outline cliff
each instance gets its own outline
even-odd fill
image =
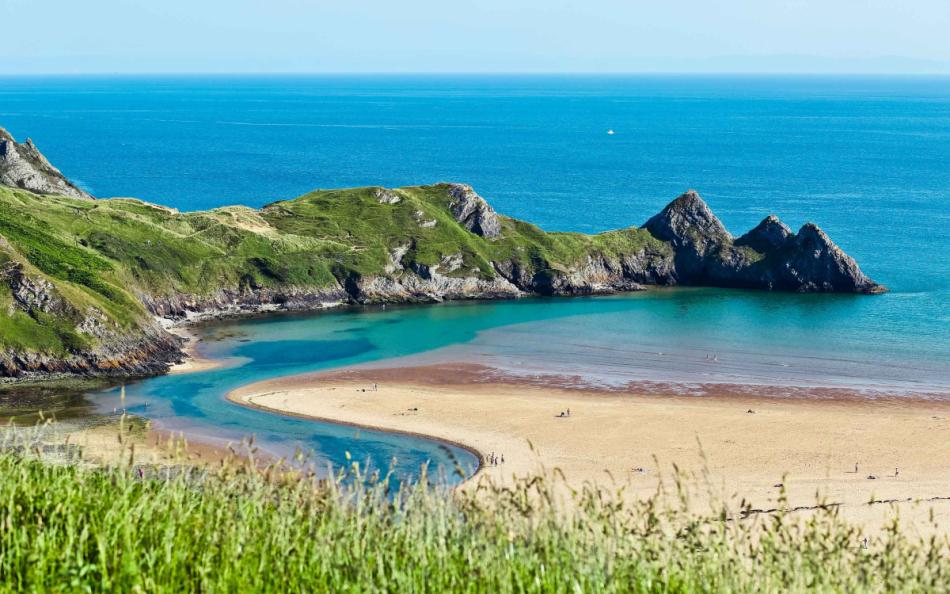
[[[841,250],[825,233],[812,223],[805,224],[796,235],[774,215],[769,216],[753,229],[735,240],[695,191],[690,190],[676,199],[643,226],[656,237],[671,244],[674,251],[674,282],[684,284],[804,292],[831,292],[878,293],[887,290],[863,274],[855,261]]]
[[[4,129],[0,127],[0,185],[24,189],[40,194],[52,194],[87,199],[93,199],[90,195],[73,184],[43,156],[30,139],[21,144],[16,142],[12,135]]]
[[[159,373],[181,357],[179,341],[156,321],[280,310],[314,310],[339,303],[422,302],[449,299],[515,298],[525,294],[574,295],[636,290],[645,285],[703,285],[795,291],[881,292],[885,290],[862,274],[856,263],[814,225],[805,225],[796,235],[773,216],[735,240],[694,191],[680,196],[644,225],[592,235],[546,232],[533,225],[501,215],[469,186],[451,183],[393,189],[377,187],[319,191],[261,208],[229,207],[189,214],[131,199],[91,200],[81,193],[68,196],[24,190],[24,184],[4,181],[0,191],[0,377],[47,377],[52,374],[127,375]]]

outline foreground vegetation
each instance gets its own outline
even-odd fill
[[[709,516],[686,512],[685,505],[662,506],[660,497],[634,505],[623,503],[615,493],[593,488],[575,492],[569,512],[553,504],[556,479],[538,477],[507,488],[486,484],[453,492],[423,483],[400,487],[388,477],[365,477],[355,468],[323,482],[243,459],[212,470],[184,472],[125,465],[102,468],[53,465],[9,449],[0,455],[0,584],[3,591],[438,592],[779,592],[808,590],[849,592],[946,591],[950,588],[950,553],[946,539],[915,540],[905,537],[897,525],[870,539],[826,508],[806,517],[799,514],[749,515],[725,507]]]

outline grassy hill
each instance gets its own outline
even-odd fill
[[[286,293],[324,294],[361,301],[360,290],[346,285],[370,278],[439,277],[489,282],[499,281],[498,261],[516,269],[530,283],[584,266],[591,254],[617,260],[629,254],[643,254],[660,265],[671,257],[671,248],[642,229],[633,228],[591,236],[573,233],[545,233],[532,224],[489,213],[497,218],[502,233],[491,239],[468,230],[452,213],[451,184],[386,190],[376,188],[318,191],[257,210],[244,207],[228,207],[202,212],[184,213],[132,199],[89,200],[37,194],[0,186],[0,278],[0,316],[0,348],[63,355],[135,332],[152,323],[151,314],[167,312],[159,303],[184,301],[197,304],[226,290],[233,295],[265,294],[267,299],[279,299]],[[413,296],[421,300],[440,298],[437,286]],[[511,286],[511,292],[534,289],[530,286]]]
[[[240,313],[282,309],[314,310],[331,303],[403,302],[479,298],[508,298],[528,294],[557,295],[593,294],[637,289],[642,284],[685,284],[774,290],[878,293],[887,290],[870,279],[816,226],[807,224],[796,234],[773,216],[742,237],[734,239],[694,190],[684,193],[643,225],[593,235],[551,232],[499,214],[469,186],[448,183],[392,189],[374,187],[319,191],[257,209],[235,206],[190,214],[132,199],[96,200],[66,179],[29,140],[21,144],[0,127],[0,378],[57,374],[128,375],[162,372],[181,355],[177,340],[160,327],[155,318],[184,318],[191,314]]]

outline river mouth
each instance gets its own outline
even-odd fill
[[[327,471],[359,461],[380,470],[392,467],[399,476],[417,478],[423,465],[456,481],[455,468],[461,466],[468,477],[479,467],[478,455],[462,446],[422,437],[293,417],[240,406],[226,400],[227,393],[252,383],[289,376],[351,368],[420,368],[431,364],[474,363],[542,385],[564,385],[565,378],[578,385],[606,389],[651,383],[658,386],[735,385],[783,398],[818,391],[862,398],[918,396],[941,399],[950,396],[949,347],[943,339],[931,340],[925,335],[909,335],[905,326],[883,320],[881,312],[914,298],[898,293],[882,296],[795,295],[708,289],[658,289],[612,297],[540,298],[493,302],[460,302],[428,305],[353,307],[307,315],[281,315],[207,323],[194,327],[196,354],[219,364],[209,369],[132,381],[121,387],[48,386],[19,390],[0,400],[20,424],[39,420],[39,409],[73,420],[125,412],[150,419],[156,428],[185,434],[188,439],[217,445],[238,444],[253,435],[254,445],[272,456],[290,458],[298,449]],[[679,394],[691,391],[665,388]]]

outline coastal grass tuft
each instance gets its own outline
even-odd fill
[[[572,492],[569,507],[558,505],[559,475],[535,476],[504,487],[485,481],[471,488],[451,490],[424,478],[415,484],[398,483],[391,475],[366,474],[355,465],[324,481],[283,465],[263,465],[247,457],[204,470],[137,466],[131,451],[126,464],[100,468],[48,463],[34,457],[27,448],[0,452],[0,591],[297,592],[941,592],[950,584],[950,551],[946,540],[907,538],[896,520],[884,531],[870,536],[843,520],[834,508],[822,508],[805,516],[793,513],[753,514],[748,508],[723,506],[708,513],[692,512],[680,481],[671,489],[673,505],[660,495],[638,503],[627,503],[616,491],[590,486]]]

